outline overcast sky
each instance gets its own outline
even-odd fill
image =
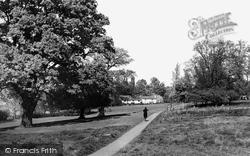
[[[195,54],[193,51],[193,46],[199,40],[191,40],[188,36],[188,31],[191,29],[188,24],[189,20],[193,18],[202,17],[206,19],[225,13],[231,12],[230,20],[238,24],[234,28],[234,34],[225,35],[224,38],[236,41],[241,39],[247,41],[250,39],[250,18],[249,20],[250,11],[249,6],[250,2],[246,0],[237,1],[235,0],[222,0],[218,1],[214,0],[205,1],[197,0],[178,0],[174,1],[160,0],[97,0],[98,4],[98,11],[109,17],[110,25],[105,27],[107,31],[107,35],[113,38],[116,46],[126,49],[134,60],[131,64],[124,68],[136,71],[137,75],[136,80],[141,79],[145,79],[149,83],[151,77],[156,77],[167,85],[171,85],[172,72],[174,69],[177,62],[179,62],[183,68],[184,67],[183,63],[189,60]]]

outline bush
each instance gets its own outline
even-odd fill
[[[192,92],[190,92],[186,94],[187,102],[193,102],[196,104],[200,102],[203,103],[207,104],[209,103],[213,105],[221,105],[224,103],[229,103],[233,100],[235,100],[240,96],[235,91],[231,90],[227,91],[221,88],[209,88],[211,89],[203,90],[196,90]]]
[[[229,102],[228,99],[228,95],[227,97],[226,91],[225,91],[221,89],[210,89],[206,92],[209,94],[209,98],[212,103],[213,104],[218,105],[218,104],[220,105],[224,102]]]
[[[227,94],[229,98],[229,102],[234,101],[232,100],[237,100],[240,96],[238,93],[232,90],[229,90],[227,93]]]
[[[163,97],[163,101],[167,103],[171,102],[170,99],[170,93],[168,92],[166,92]]]
[[[173,93],[169,94],[169,101],[172,103],[178,102],[176,103],[181,102],[181,98],[180,94],[175,92],[176,93]]]
[[[5,110],[0,110],[0,121],[2,121],[7,120],[7,119],[9,116],[9,111]]]
[[[186,92],[182,92],[178,93],[179,92],[172,93],[168,96],[170,97],[165,97],[164,102],[168,101],[174,103],[174,102],[181,103],[185,103],[189,102],[187,98],[187,96],[188,92],[184,91]]]
[[[193,93],[188,92],[186,95],[186,101],[189,102],[193,102],[195,105],[200,102],[203,102],[202,97],[200,95]]]

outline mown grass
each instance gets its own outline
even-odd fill
[[[66,131],[54,132],[42,133],[20,134],[16,134],[0,133],[1,143],[2,144],[56,144],[63,143],[63,146],[64,156],[85,156],[90,154],[107,145],[116,139],[129,130],[133,126],[127,126],[123,125],[125,126],[118,126],[106,127],[98,129],[92,129],[78,130]],[[0,152],[1,156],[5,154]]]
[[[139,137],[134,140],[127,146],[121,150],[115,155],[119,156],[126,155],[126,156],[155,155],[159,156],[163,155],[180,156],[250,156],[250,108],[242,107],[224,107],[214,108],[209,108],[195,108],[167,111],[159,115],[142,133]]]

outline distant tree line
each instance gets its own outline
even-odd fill
[[[135,82],[136,73],[134,72],[135,71],[122,69],[123,70],[118,70],[112,71],[114,79],[114,83],[115,95],[117,96],[117,100],[115,101],[114,105],[121,105],[120,95],[128,95],[132,97],[133,98],[135,98],[139,96],[144,96],[159,95],[163,97],[166,91],[166,88],[164,83],[159,81],[158,78],[154,77],[151,77],[149,85],[145,79],[140,79],[136,81]]]

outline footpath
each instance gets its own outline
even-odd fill
[[[141,133],[147,126],[148,125],[155,119],[155,117],[159,115],[162,111],[160,111],[158,112],[153,114],[147,118],[147,121],[143,121],[133,128],[127,132],[119,138],[105,147],[102,148],[94,153],[88,156],[111,156],[118,152],[120,149],[124,147]]]

